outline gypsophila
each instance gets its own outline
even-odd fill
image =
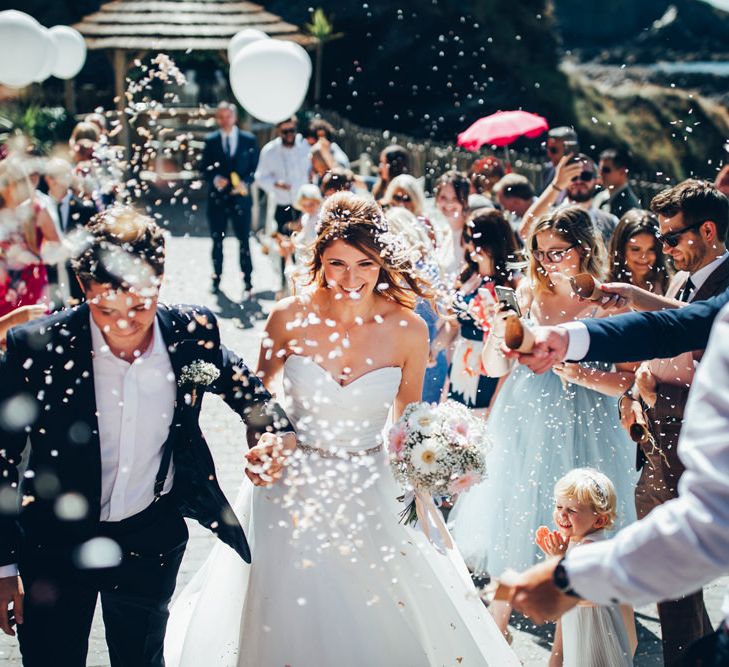
[[[191,386],[190,396],[192,405],[196,405],[197,393],[197,389],[211,385],[220,375],[220,371],[213,363],[197,360],[183,367],[178,380],[179,387]]]

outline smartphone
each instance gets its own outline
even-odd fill
[[[565,153],[575,153],[578,149],[578,142],[573,140],[564,140],[564,145]]]
[[[521,312],[514,289],[507,287],[496,286],[495,289],[496,295],[499,302],[502,306],[515,312],[521,318]]]

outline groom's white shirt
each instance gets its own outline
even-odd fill
[[[176,392],[176,382],[169,356],[156,319],[154,323],[153,341],[149,348],[131,364],[113,355],[106,344],[101,331],[91,318],[94,381],[101,456],[101,498],[100,521],[120,521],[140,512],[154,501],[154,485],[162,456],[162,448],[168,436],[173,415]],[[173,468],[172,463],[162,493],[166,493],[172,488]]]
[[[174,411],[176,391],[176,379],[157,320],[155,320],[152,345],[131,364],[114,356],[111,352],[95,322],[90,318],[95,396],[99,431],[101,462],[101,498],[100,521],[120,521],[142,511],[154,501],[154,482],[162,459],[162,448],[167,438]],[[17,564],[0,566],[0,578],[18,575]],[[172,487],[174,468],[171,462],[163,493],[167,493]]]

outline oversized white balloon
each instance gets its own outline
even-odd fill
[[[301,107],[307,93],[311,71],[311,61],[306,51],[300,46],[291,42],[269,39],[250,43],[240,50],[231,64],[230,79],[232,89],[238,100],[250,115],[268,123],[277,123],[291,116]]]
[[[29,15],[13,10],[0,11],[0,40],[5,56],[0,59],[0,83],[14,87],[24,87],[36,79],[48,61],[49,52],[53,47],[47,30]]]
[[[35,82],[41,83],[50,77],[59,54],[58,46],[50,30],[43,28],[45,38],[49,44],[45,61],[39,72],[35,76],[33,80]]]
[[[234,35],[231,39],[228,46],[228,62],[232,63],[236,56],[242,48],[255,41],[270,39],[269,35],[262,31],[254,28],[245,28]]]
[[[63,79],[71,79],[79,73],[86,61],[87,49],[83,36],[76,29],[63,25],[51,27],[50,32],[57,46],[58,56],[52,71],[53,76]]]

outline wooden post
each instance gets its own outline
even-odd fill
[[[64,99],[66,110],[69,115],[73,116],[77,113],[77,109],[75,89],[75,79],[68,79],[64,81]]]
[[[128,119],[124,111],[126,104],[126,79],[128,63],[125,50],[119,49],[114,49],[112,56],[112,61],[114,73],[114,91],[116,107],[118,114],[118,120],[122,123],[122,127],[120,139],[120,144],[125,148],[127,159],[129,158],[130,143],[130,139]]]

